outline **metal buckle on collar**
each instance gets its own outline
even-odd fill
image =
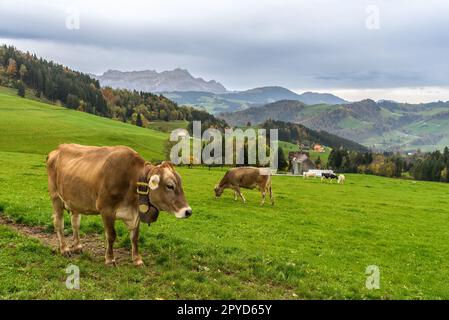
[[[148,195],[149,193],[149,187],[147,183],[143,182],[137,182],[137,193],[140,195]],[[145,191],[142,191],[140,188],[140,187],[144,187],[145,189]]]

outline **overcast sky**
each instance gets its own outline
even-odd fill
[[[169,70],[179,67],[188,69],[194,76],[217,80],[231,90],[239,90],[268,85],[284,86],[299,93],[309,90],[335,93],[350,101],[364,98],[385,99],[414,102],[437,100],[449,100],[449,0],[339,0],[271,0],[229,0],[93,1],[42,1],[0,0],[0,43],[12,44],[23,50],[27,50],[82,71],[99,74],[109,69],[128,70]],[[79,29],[77,23],[79,12]]]

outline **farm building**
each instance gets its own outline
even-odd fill
[[[309,158],[309,154],[305,152],[289,152],[289,159],[291,167],[292,173],[295,175],[301,175],[305,172],[309,171],[310,170],[316,169],[314,162]]]
[[[326,150],[324,149],[326,148],[321,145],[317,144],[315,144],[313,148],[314,150],[315,151],[320,153],[324,153]]]

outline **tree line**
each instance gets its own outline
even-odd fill
[[[449,149],[447,146],[442,152],[438,150],[430,153],[424,153],[419,151],[414,154],[410,155],[389,152],[381,153],[351,151],[344,149],[333,149],[328,160],[327,167],[338,172],[360,173],[391,177],[398,177],[409,176],[417,180],[444,182],[449,182]]]

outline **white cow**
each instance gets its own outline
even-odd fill
[[[309,172],[305,172],[304,171],[303,176],[304,179],[309,178],[314,178],[316,177],[316,173],[315,172],[307,171]]]
[[[345,180],[345,176],[342,174],[341,173],[338,177],[338,184],[344,184]]]

